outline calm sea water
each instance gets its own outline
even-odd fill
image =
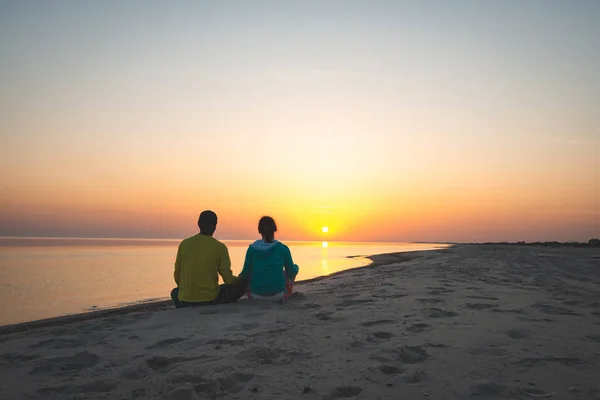
[[[105,308],[112,308],[134,303],[167,298],[174,285],[173,276],[173,266],[179,240],[26,238],[0,238],[0,325],[9,324]],[[295,263],[300,266],[299,280],[307,279],[369,264],[369,260],[362,257],[346,258],[350,256],[364,256],[383,253],[424,250],[445,247],[434,244],[323,242],[284,242],[290,247]],[[233,271],[236,275],[241,271],[246,250],[251,241],[223,241],[229,248]]]

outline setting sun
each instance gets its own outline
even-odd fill
[[[321,229],[323,233],[327,233],[329,230],[330,229],[326,226],[323,226]]]

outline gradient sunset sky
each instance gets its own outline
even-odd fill
[[[223,239],[255,238],[259,216],[272,215],[278,222],[280,239],[398,241],[587,240],[600,234],[600,1],[88,1],[14,1],[0,1],[0,236],[135,237],[179,238],[195,234],[199,211],[212,208],[220,217],[216,236]]]

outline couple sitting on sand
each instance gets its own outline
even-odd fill
[[[293,282],[299,270],[298,266],[294,264],[288,247],[274,238],[277,227],[273,218],[266,216],[261,218],[258,225],[258,232],[263,236],[248,247],[242,272],[237,278],[233,276],[227,247],[212,236],[216,229],[217,215],[208,209],[200,214],[198,222],[200,233],[184,240],[179,244],[175,265],[174,277],[177,287],[170,293],[176,308],[200,305],[222,304],[236,302],[245,292],[249,299],[266,300],[284,302],[291,296]],[[224,284],[218,285],[218,274],[222,277]]]

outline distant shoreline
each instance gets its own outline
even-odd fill
[[[468,243],[469,245],[496,246],[517,246],[550,247],[564,247],[587,248],[600,248],[600,240],[596,239],[592,239],[587,242],[560,242],[556,241],[542,242],[495,242],[473,243]]]

